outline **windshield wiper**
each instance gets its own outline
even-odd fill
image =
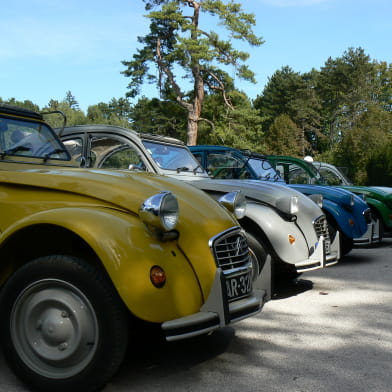
[[[180,173],[182,171],[189,171],[189,168],[187,167],[179,167],[176,169],[177,173]]]
[[[15,147],[4,151],[0,153],[0,155],[1,159],[5,158],[8,155],[12,155],[16,153],[16,152],[23,151],[27,151],[31,150],[31,148],[21,145]]]

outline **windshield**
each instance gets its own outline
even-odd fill
[[[7,118],[0,118],[0,153],[2,157],[9,156],[19,156],[49,159],[56,159],[69,160],[70,156],[53,131],[49,127],[42,123],[32,121],[18,120]]]
[[[314,163],[314,167],[318,168],[320,174],[323,178],[325,183],[329,185],[350,185],[351,183],[344,175],[344,174],[335,167],[324,166],[320,165],[322,164]]]
[[[250,158],[248,162],[248,163],[251,167],[256,173],[258,177],[262,180],[267,180],[284,181],[267,160],[263,159]]]
[[[170,145],[153,141],[143,140],[143,143],[152,158],[161,169],[180,172],[181,171],[203,172],[203,169],[201,168],[199,163],[190,151],[185,147],[177,145]]]

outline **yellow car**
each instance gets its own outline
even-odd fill
[[[206,333],[258,313],[270,296],[270,262],[266,263],[261,274],[254,272],[255,261],[249,251],[245,235],[233,214],[244,214],[244,203],[236,201],[242,196],[235,192],[225,195],[224,207],[205,193],[174,179],[140,172],[81,169],[73,162],[65,148],[39,113],[2,104],[0,110],[0,343],[7,361],[15,373],[33,389],[46,391],[95,390],[103,386],[119,367],[126,349],[130,325],[140,320],[159,325],[167,340],[176,340]]]

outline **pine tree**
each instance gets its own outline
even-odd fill
[[[254,15],[243,12],[241,4],[232,0],[226,2],[219,0],[184,1],[180,0],[144,0],[150,21],[150,33],[143,37],[138,38],[139,42],[144,45],[133,57],[133,61],[122,61],[126,68],[123,74],[131,79],[127,96],[134,97],[138,94],[145,79],[158,85],[162,99],[172,99],[185,109],[187,114],[187,144],[194,145],[197,141],[198,125],[202,117],[202,108],[206,91],[219,91],[222,95],[227,106],[232,107],[228,94],[226,82],[232,82],[226,73],[220,68],[230,66],[234,68],[238,77],[255,83],[253,72],[244,64],[250,55],[246,52],[235,50],[231,43],[235,40],[242,40],[253,46],[259,46],[264,42],[252,32],[252,28],[255,24]],[[226,40],[221,39],[216,31],[208,31],[200,27],[204,17],[218,19],[218,23],[225,29],[228,36]],[[184,79],[190,80],[189,89],[181,85]],[[150,65],[157,67],[158,72],[150,72]]]

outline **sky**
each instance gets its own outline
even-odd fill
[[[62,101],[69,90],[76,99],[82,111],[87,111],[88,106],[103,102],[107,103],[113,98],[117,99],[125,96],[130,79],[120,73],[126,69],[121,61],[131,59],[141,45],[137,41],[137,37],[148,33],[148,23],[142,0],[16,0],[3,2],[0,13],[0,97],[4,100],[14,98],[19,101],[29,100],[43,108],[51,99]],[[339,58],[350,48],[363,48],[371,60],[392,62],[392,0],[236,0],[242,3],[243,11],[255,14],[256,24],[253,29],[256,35],[263,38],[264,44],[256,48],[234,41],[233,46],[251,54],[246,63],[255,74],[258,83],[254,84],[236,79],[236,87],[253,99],[260,95],[269,78],[278,70],[287,65],[297,72],[307,72],[314,68],[319,70],[329,58]],[[150,97],[158,97],[158,92],[154,86],[146,85],[140,94]],[[203,29],[214,30],[219,29],[210,18],[209,25],[200,24]]]

